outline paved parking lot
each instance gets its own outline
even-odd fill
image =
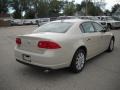
[[[5,27],[1,27],[0,30],[0,90],[120,90],[120,30],[112,30],[112,31],[115,35],[116,38],[115,49],[113,52],[109,53],[105,52],[98,56],[88,61],[84,69],[81,73],[75,74],[71,73],[67,70],[64,69],[60,70],[52,71],[47,73],[43,72],[38,68],[32,68],[21,64],[15,61],[14,54],[15,39],[16,35],[31,33],[37,26],[33,25],[35,26],[23,26]]]

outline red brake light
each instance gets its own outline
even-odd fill
[[[16,38],[16,43],[17,45],[21,45],[21,39],[20,38]]]
[[[50,41],[40,41],[38,42],[38,46],[39,48],[52,49],[56,49],[61,48],[60,45],[57,44],[57,43]]]

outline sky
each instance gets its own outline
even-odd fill
[[[104,0],[106,3],[105,9],[111,10],[111,7],[115,4],[119,3],[120,5],[120,0]],[[75,3],[82,3],[80,2],[84,0],[75,0]],[[102,1],[100,0],[95,0],[97,1]],[[68,0],[71,1],[73,0]],[[94,0],[93,0],[93,1],[94,1]]]
[[[105,0],[106,4],[106,9],[112,10],[111,9],[111,8],[113,5],[118,3],[119,4],[120,4],[120,0]]]

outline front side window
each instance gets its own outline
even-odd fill
[[[86,22],[82,24],[83,28],[85,33],[90,33],[94,32],[94,28],[92,24],[90,22]]]
[[[71,27],[73,23],[67,22],[50,22],[52,23],[45,24],[41,26],[36,30],[34,31],[35,33],[44,32],[48,32],[59,33],[63,33],[67,32],[70,27]]]
[[[95,31],[99,32],[103,30],[103,27],[99,25],[99,24],[94,22],[93,25],[95,29]]]

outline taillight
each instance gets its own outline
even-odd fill
[[[21,43],[22,43],[20,38],[16,38],[16,43],[17,45],[21,45]]]
[[[50,41],[40,41],[38,42],[38,46],[39,48],[52,49],[58,49],[62,47],[58,44],[54,42]]]

